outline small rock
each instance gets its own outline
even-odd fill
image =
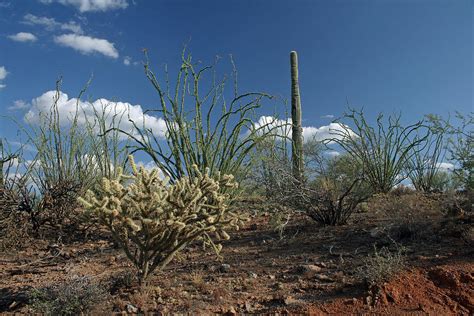
[[[226,263],[220,265],[222,266],[219,267],[219,271],[223,273],[225,273],[229,272],[231,267],[230,266],[229,264],[224,264]]]
[[[297,300],[290,296],[289,296],[285,298],[284,299],[283,301],[285,305],[290,305],[298,303],[298,300]]]
[[[250,277],[254,279],[255,279],[259,276],[255,273],[251,272],[249,273],[249,277]]]
[[[138,308],[131,304],[127,304],[126,307],[127,312],[130,313],[134,314],[138,313]]]
[[[251,304],[249,303],[251,302],[246,301],[245,304],[245,308],[246,312],[252,312],[253,309]]]
[[[275,280],[275,275],[270,275],[268,276],[270,280]]]
[[[319,280],[321,281],[330,282],[334,282],[334,280],[330,277],[328,275],[322,274],[315,274],[314,277]]]
[[[228,309],[227,313],[231,314],[232,315],[236,315],[237,313],[237,312],[233,306],[232,306]]]
[[[316,265],[301,265],[295,268],[295,272],[299,274],[314,273],[320,272],[322,269],[322,268]]]

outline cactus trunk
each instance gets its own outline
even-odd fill
[[[302,120],[300,95],[298,77],[298,65],[297,54],[295,50],[290,53],[291,75],[291,90],[292,124],[292,156],[293,174],[295,178],[299,181],[303,181],[303,140],[302,127],[301,118]]]

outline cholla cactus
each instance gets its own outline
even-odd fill
[[[163,269],[172,259],[174,255],[193,241],[200,240],[212,246],[218,254],[223,246],[218,241],[230,238],[224,229],[228,227],[238,228],[243,218],[229,210],[227,203],[230,197],[222,192],[222,187],[229,187],[233,188],[237,186],[232,175],[217,175],[215,179],[211,178],[207,171],[203,174],[194,166],[196,176],[192,178],[184,177],[178,180],[173,184],[168,184],[168,179],[161,179],[157,168],[147,172],[142,166],[138,170],[131,155],[132,176],[125,176],[120,172],[118,178],[111,180],[104,178],[99,192],[88,191],[84,197],[79,199],[80,203],[89,211],[95,213],[101,222],[108,227],[114,238],[138,270],[138,277],[141,284],[156,269]],[[212,240],[213,235],[217,241]]]

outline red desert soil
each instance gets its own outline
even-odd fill
[[[28,303],[28,292],[33,288],[39,288],[67,281],[72,276],[88,276],[107,287],[110,294],[91,314],[110,314],[115,312],[212,314],[242,314],[263,313],[324,315],[328,314],[441,315],[474,315],[474,252],[471,244],[457,235],[445,231],[442,217],[424,218],[430,225],[420,226],[416,236],[402,242],[407,250],[407,269],[379,288],[369,291],[357,272],[365,257],[372,252],[374,242],[379,246],[390,246],[391,242],[379,232],[393,224],[386,218],[356,213],[350,224],[338,227],[322,227],[301,215],[294,217],[281,240],[268,224],[269,214],[257,215],[245,228],[231,234],[231,239],[224,244],[223,257],[220,261],[213,254],[202,250],[198,244],[185,251],[163,271],[154,275],[145,291],[139,292],[136,283],[127,281],[127,271],[134,271],[125,257],[107,238],[64,245],[54,245],[45,241],[32,241],[24,251],[0,253],[0,313],[32,313]]]

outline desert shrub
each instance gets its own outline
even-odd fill
[[[331,181],[323,182],[320,187],[314,189],[306,187],[301,190],[295,197],[296,203],[302,211],[314,220],[325,225],[340,225],[345,224],[354,211],[356,211],[359,204],[369,198],[364,194],[359,194],[358,186],[360,185],[361,179],[355,179],[350,186],[342,188],[336,181]]]
[[[348,155],[332,156],[328,154],[328,148],[322,141],[309,140],[305,143],[304,152],[305,161],[304,182],[295,179],[291,170],[291,163],[288,158],[288,150],[285,138],[273,140],[268,136],[263,144],[267,145],[262,152],[260,178],[256,181],[261,183],[266,190],[267,203],[272,203],[276,214],[272,216],[284,223],[282,220],[287,213],[279,214],[282,206],[302,212],[321,224],[328,225],[338,225],[345,224],[351,215],[357,208],[359,204],[367,199],[372,193],[363,176],[359,161]]]
[[[328,225],[338,225],[345,224],[351,215],[357,208],[359,204],[367,200],[371,194],[370,188],[368,188],[361,172],[360,164],[349,155],[342,155],[329,158],[320,166],[317,174],[311,185],[306,185],[301,188],[300,193],[295,196],[296,204],[309,216],[317,222]]]
[[[119,130],[135,141],[131,146],[131,153],[141,151],[147,154],[164,174],[170,177],[172,184],[185,176],[194,177],[208,169],[212,176],[220,172],[224,174],[233,174],[239,182],[247,175],[250,169],[248,154],[265,135],[265,126],[255,128],[253,116],[254,111],[260,107],[264,99],[270,99],[269,95],[262,93],[238,93],[237,84],[237,72],[231,58],[233,73],[232,77],[234,90],[229,102],[226,99],[225,87],[228,81],[226,77],[219,81],[216,70],[217,60],[215,64],[199,68],[192,58],[183,51],[180,69],[175,83],[170,84],[167,71],[163,79],[159,79],[151,69],[149,62],[145,62],[145,73],[158,94],[160,107],[156,111],[160,113],[166,127],[166,146],[163,146],[158,134],[147,128],[133,122],[135,130],[131,132]],[[212,79],[208,83],[202,79],[207,76]],[[198,171],[192,166],[198,166]]]
[[[438,237],[434,232],[436,228],[436,224],[442,215],[440,203],[437,194],[431,194],[421,193],[417,191],[410,191],[404,194],[400,194],[395,191],[393,191],[388,194],[377,194],[369,200],[369,209],[373,212],[377,213],[380,217],[385,219],[382,226],[378,227],[377,231],[380,233],[380,237],[388,237],[398,242],[414,242],[422,240],[431,240]]]
[[[30,306],[34,312],[38,312],[45,315],[76,315],[88,312],[97,304],[105,300],[107,296],[106,290],[101,286],[92,282],[89,277],[74,277],[66,282],[39,289],[34,289],[29,293],[30,299]]]
[[[405,268],[405,256],[403,247],[397,246],[395,251],[391,251],[388,247],[383,247],[379,249],[374,245],[373,253],[368,255],[365,259],[363,265],[358,270],[359,276],[371,287],[376,286],[380,286],[384,283],[387,282],[394,276]]]
[[[473,134],[474,116],[472,112],[465,115],[461,113],[457,112],[454,118],[454,123],[449,119],[445,119],[436,115],[428,115],[427,118],[432,123],[435,128],[446,131],[448,142],[448,148],[449,158],[454,164],[454,170],[452,171],[460,184],[460,188],[467,190],[474,190],[474,177],[473,173],[474,167],[474,139]]]
[[[207,169],[205,173],[200,172],[196,165],[194,170],[195,178],[185,177],[176,180],[174,184],[168,184],[169,179],[160,179],[159,169],[155,169],[149,172],[142,167],[138,170],[131,155],[130,158],[132,176],[121,175],[112,181],[104,177],[100,190],[96,193],[89,191],[80,201],[85,209],[96,214],[102,224],[108,228],[114,239],[119,245],[138,270],[138,277],[141,284],[156,269],[163,269],[179,251],[195,240],[200,240],[209,245],[218,253],[221,249],[220,240],[230,238],[224,229],[229,226],[237,228],[242,220],[240,216],[230,211],[228,205],[229,195],[222,193],[221,187],[227,187],[231,188],[237,185],[232,176],[216,174],[215,178],[211,178]],[[217,238],[217,243],[213,242],[212,235]]]
[[[357,182],[354,182],[354,186],[347,188],[347,190],[341,193],[337,193],[334,187],[329,185],[317,190],[305,189],[299,196],[301,199],[299,203],[301,209],[310,217],[314,220],[322,224],[329,225],[338,225],[345,224],[349,218],[351,214],[355,211],[358,204],[364,200],[360,198],[360,200],[352,195],[352,190]]]
[[[24,201],[22,192],[27,175],[21,173],[20,170],[23,163],[23,154],[21,148],[17,151],[13,151],[9,148],[8,143],[0,139],[0,249],[4,250],[8,249],[19,248],[23,246],[28,236],[28,219],[27,214],[21,212],[24,206]]]
[[[51,101],[50,111],[42,112],[33,121],[27,120],[27,125],[19,124],[21,129],[27,136],[28,142],[34,149],[36,153],[26,172],[28,180],[23,182],[21,191],[22,203],[21,211],[26,212],[30,218],[33,231],[36,235],[52,234],[56,239],[58,235],[67,236],[72,232],[78,232],[84,220],[78,210],[77,197],[98,184],[103,177],[113,177],[116,173],[117,168],[124,165],[126,158],[126,141],[121,140],[119,132],[103,134],[110,128],[119,125],[124,115],[112,104],[103,104],[101,108],[94,106],[92,115],[87,115],[81,105],[80,99],[85,90],[81,91],[76,101],[75,107],[68,111],[68,117],[62,117],[59,107],[59,102],[63,96],[60,91],[61,79],[56,82],[56,92]]]
[[[375,193],[386,193],[406,178],[406,174],[403,172],[408,161],[423,147],[428,135],[427,129],[422,121],[406,126],[402,126],[400,122],[400,115],[389,116],[385,124],[383,114],[379,114],[376,120],[376,126],[372,126],[367,122],[363,112],[351,109],[350,112],[338,121],[340,128],[331,131],[333,137],[327,141],[334,142],[343,148],[348,154],[361,163],[362,168],[368,182]],[[347,125],[345,121],[352,126]]]
[[[473,212],[474,193],[471,191],[464,191],[459,192],[454,190],[449,190],[440,196],[440,200],[441,208],[442,212],[447,216],[458,216],[466,212]]]
[[[412,152],[409,159],[407,159],[407,172],[408,176],[416,190],[424,192],[434,192],[444,190],[447,186],[449,181],[449,177],[447,173],[440,170],[439,166],[445,157],[446,149],[446,129],[433,125],[427,128],[426,140],[424,142],[420,142],[411,148]]]

